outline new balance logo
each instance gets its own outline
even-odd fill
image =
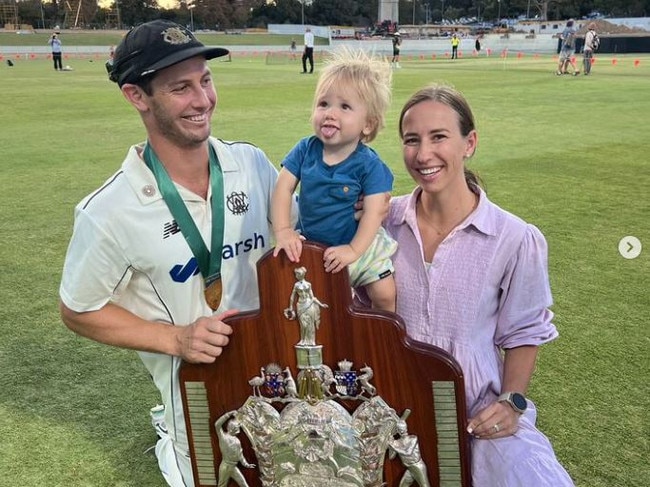
[[[165,223],[163,229],[163,239],[165,239],[175,234],[180,232],[180,228],[176,221],[174,219],[173,221]]]

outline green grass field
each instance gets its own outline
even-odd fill
[[[465,59],[459,61],[406,59],[394,76],[394,100],[386,128],[372,145],[395,170],[397,195],[411,191],[412,183],[402,166],[396,123],[400,107],[412,91],[432,81],[449,82],[464,92],[474,109],[480,136],[478,152],[470,166],[480,174],[493,201],[538,226],[548,238],[558,340],[543,347],[529,395],[539,407],[538,425],[550,437],[561,461],[580,487],[621,487],[649,485],[649,433],[648,278],[650,267],[648,124],[650,109],[650,56],[599,56],[590,77],[555,77],[553,56]],[[75,71],[55,72],[47,60],[16,60],[14,68],[0,63],[0,165],[2,177],[0,232],[0,284],[3,300],[0,318],[0,486],[118,486],[151,487],[164,485],[152,453],[144,453],[156,440],[147,412],[159,399],[135,353],[103,346],[76,336],[61,324],[57,310],[59,277],[72,226],[73,206],[117,170],[129,145],[145,137],[139,118],[106,76],[102,62],[79,58],[66,61]],[[309,115],[316,76],[300,76],[296,60],[265,65],[263,56],[235,56],[232,62],[211,61],[220,99],[213,125],[214,134],[225,139],[244,139],[261,146],[276,164],[299,138],[310,133]],[[646,247],[638,258],[628,261],[618,254],[618,241],[625,235],[636,235]]]

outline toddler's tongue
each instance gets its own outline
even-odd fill
[[[321,131],[324,137],[330,138],[331,137],[335,134],[337,130],[335,127],[329,126],[323,126],[322,128],[321,126]]]

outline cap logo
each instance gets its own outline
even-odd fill
[[[192,41],[192,38],[185,33],[184,31],[177,27],[170,27],[162,32],[163,39],[166,43],[174,45],[179,45],[186,44]]]

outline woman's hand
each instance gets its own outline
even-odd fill
[[[469,419],[467,431],[478,439],[492,439],[505,437],[513,435],[519,429],[519,421],[520,413],[513,410],[511,406],[503,402],[494,402],[480,412],[474,417]]]

